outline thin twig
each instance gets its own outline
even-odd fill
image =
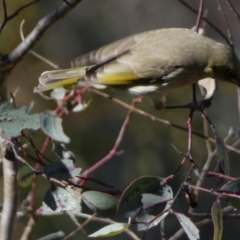
[[[36,26],[30,33],[23,42],[20,43],[8,56],[6,60],[7,62],[14,63],[14,64],[18,63],[21,59],[34,45],[41,37],[51,26],[62,18],[69,12],[74,9],[74,8],[77,4],[81,2],[81,0],[68,0],[69,5],[64,2],[62,4],[49,14],[40,20]]]
[[[116,98],[115,98],[108,94],[100,91],[96,89],[92,88],[89,89],[89,90],[102,97],[110,100],[129,110],[131,110],[141,115],[151,119],[153,121],[160,122],[158,123],[164,124],[168,126],[176,128],[183,131],[188,132],[188,129],[185,127],[172,123],[167,120],[162,119],[148,113],[144,111],[134,107]],[[215,144],[216,143],[215,139],[195,131],[191,131],[194,135],[204,139],[208,139],[211,142]],[[233,147],[229,145],[225,145],[228,150],[234,152],[238,154],[240,154],[240,150]]]
[[[15,12],[8,16],[7,13],[5,0],[3,0],[4,16],[4,18],[2,24],[0,26],[0,35],[4,27],[7,23],[10,20],[17,16],[21,11],[30,6],[34,4],[40,0],[33,0],[33,1],[21,6],[21,7],[18,8]]]
[[[3,188],[4,192],[3,197],[3,206],[1,219],[0,234],[0,239],[3,240],[8,240],[12,239],[14,231],[14,226],[17,208],[18,196],[17,176],[18,166],[18,161],[16,161],[15,157],[11,150],[11,147],[6,143],[1,142],[1,152],[0,152],[3,165]]]
[[[181,192],[187,181],[193,170],[193,166],[191,165],[190,169],[189,169],[187,174],[186,174],[185,178],[181,184],[181,186],[179,188],[172,201],[172,203],[171,207],[172,207],[178,198]]]
[[[219,10],[224,22],[225,26],[227,30],[229,42],[231,47],[233,48],[233,39],[230,27],[227,19],[225,14],[222,9],[222,6],[220,0],[215,0],[217,1],[218,9]]]
[[[237,18],[240,23],[240,15],[237,11],[235,7],[233,5],[230,0],[225,0],[229,6],[230,10],[232,10]]]
[[[87,176],[93,172],[97,169],[115,156],[118,151],[119,147],[125,133],[131,117],[133,111],[130,109],[121,128],[119,134],[115,143],[112,149],[107,156],[106,156],[91,167],[85,171],[85,172],[81,175],[85,177]],[[85,181],[83,181],[82,180],[81,185],[83,185]],[[134,102],[133,105],[135,104]]]
[[[224,33],[209,20],[206,17],[202,16],[202,19],[212,28],[226,41],[229,46],[231,46],[231,45],[228,38],[226,37]],[[176,0],[178,1],[184,5],[186,7],[193,12],[193,13],[198,14],[198,11],[191,6],[187,3],[186,4],[185,0]]]
[[[30,55],[31,54],[40,60],[44,62],[48,65],[54,68],[55,69],[59,69],[59,66],[53,63],[53,62],[46,58],[36,52],[32,50],[29,50]],[[26,40],[25,39],[24,33],[23,32],[23,28],[25,21],[26,20],[22,20],[20,26],[20,36],[22,41]]]
[[[219,198],[222,197],[228,197],[240,200],[240,196],[239,195],[234,193],[229,193],[225,191],[227,190],[223,190],[215,189],[217,190],[202,188],[204,187],[196,187],[198,186],[188,184],[191,188],[200,190],[200,191],[214,195]]]
[[[176,232],[171,238],[168,239],[170,240],[175,240],[180,238],[185,232],[182,227],[181,229]],[[202,220],[198,222],[197,222],[194,224],[198,227],[200,227],[207,224],[212,222],[212,219],[206,219]],[[233,209],[231,208],[233,207],[227,207],[223,209],[222,210],[222,214],[223,214]]]
[[[29,240],[35,225],[36,225],[36,222],[32,216],[31,216],[28,221],[27,225],[25,227],[23,234],[21,235],[20,240]]]
[[[106,218],[94,217],[96,216],[92,217],[92,221],[95,221],[103,223],[110,223],[108,224],[116,223],[116,222],[108,218]],[[127,229],[126,228],[125,233],[128,235],[134,240],[140,240],[136,234],[129,229]],[[77,218],[78,217],[85,218],[87,219],[91,217],[92,215],[81,213],[77,213],[79,214],[75,214]]]
[[[201,22],[203,15],[204,1],[205,0],[200,0],[198,13],[196,22],[195,27],[195,31],[198,32],[200,27]]]
[[[78,232],[84,228],[92,219],[96,214],[95,212],[90,218],[89,218],[82,224],[76,229],[73,231],[68,235],[61,240],[68,240],[69,239],[73,236]]]

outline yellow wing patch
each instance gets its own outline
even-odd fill
[[[34,87],[34,92],[40,92],[55,89],[53,88],[63,87],[69,85],[75,84],[79,81],[79,77],[73,77],[75,78],[71,78],[63,79],[54,80],[50,81],[52,80],[47,81],[44,83],[39,83],[39,84],[35,89]]]
[[[107,73],[109,74],[104,74],[98,78],[98,83],[102,84],[111,85],[130,85],[134,83],[134,81],[135,81],[140,79],[138,75],[132,72],[127,72],[129,73],[119,73],[115,74]]]

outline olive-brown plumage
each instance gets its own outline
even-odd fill
[[[89,84],[98,84],[126,90],[132,94],[151,97],[154,101],[157,108],[161,108],[163,105],[162,101],[165,95],[173,90],[209,77],[218,80],[232,82],[240,86],[240,63],[235,53],[230,47],[206,37],[200,35],[189,29],[175,28],[163,29],[149,31],[134,35],[105,46],[73,60],[73,64],[74,68],[70,69],[49,71],[42,73],[39,79],[39,85],[35,91],[42,91],[51,89],[57,87],[76,83],[80,81]]]

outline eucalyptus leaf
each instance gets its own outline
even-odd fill
[[[44,198],[42,205],[42,214],[55,213],[60,213],[64,211],[68,211],[73,210],[77,207],[77,203],[75,199],[71,193],[65,189],[62,188],[57,186],[52,185],[45,195]]]
[[[118,235],[126,230],[129,226],[128,224],[124,223],[115,223],[108,225],[95,232],[88,236],[88,237],[92,238],[107,237],[111,237],[117,235]]]
[[[3,134],[5,138],[10,139],[13,137],[17,137],[21,135],[21,131],[25,129],[29,129],[36,130],[40,128],[40,119],[39,114],[35,114],[29,115],[26,113],[27,107],[23,106],[17,109],[14,109],[12,104],[9,102],[5,102],[0,104],[0,129],[4,130],[3,131]]]
[[[63,132],[62,123],[62,119],[56,115],[54,111],[45,111],[41,113],[40,117],[40,121],[41,127],[44,133],[53,139],[53,140],[65,143],[69,143],[70,141],[69,137]]]
[[[219,167],[221,168],[221,172],[226,175],[229,175],[229,161],[228,157],[227,150],[223,141],[223,140],[218,137],[216,137],[216,144],[218,160]]]
[[[121,196],[121,197],[118,204],[118,211],[132,218],[138,213],[140,208],[142,208],[142,203],[141,201],[143,192],[144,193],[152,193],[157,191],[160,186],[162,179],[154,176],[144,176],[135,180],[126,188]]]
[[[240,178],[236,179],[237,180],[227,182],[226,184],[222,186],[220,190],[232,193],[232,194],[236,194],[236,195],[240,196]],[[231,197],[226,197],[226,199],[231,205],[239,210],[240,210],[240,199]]]
[[[29,186],[32,182],[33,178],[33,174],[34,174],[32,170],[27,166],[24,166],[20,168],[17,175],[18,182],[20,186],[25,187]]]
[[[200,239],[199,232],[199,230],[191,220],[183,214],[179,213],[174,212],[176,213],[175,214],[179,222],[187,235],[190,240],[196,240]]]
[[[85,204],[92,210],[96,212],[102,214],[100,215],[105,215],[110,216],[116,213],[116,209],[118,201],[118,198],[107,193],[104,193],[99,191],[95,191],[91,190],[93,191],[87,191],[82,194],[82,199]]]
[[[212,206],[211,211],[212,218],[214,226],[214,236],[213,240],[222,240],[223,226],[223,220],[222,211],[220,205],[218,201],[215,201]]]

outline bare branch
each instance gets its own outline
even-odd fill
[[[197,20],[195,26],[195,31],[198,32],[200,27],[201,22],[203,15],[204,0],[200,0],[198,13]]]
[[[222,31],[217,27],[209,20],[206,17],[202,16],[202,19],[212,28],[227,42],[227,44],[231,46],[231,45],[228,39]],[[186,4],[185,0],[176,0],[178,1],[184,5],[186,7],[193,12],[193,13],[198,14],[198,11],[192,7],[187,3]]]
[[[3,0],[4,17],[2,24],[0,26],[0,35],[4,27],[7,23],[8,21],[12,19],[20,13],[20,11],[21,11],[30,6],[34,4],[40,0],[33,0],[33,1],[26,4],[17,9],[15,12],[8,16],[7,17],[7,12],[5,0]]]
[[[222,9],[222,6],[220,0],[216,0],[218,6],[218,10],[219,10],[225,24],[227,30],[229,42],[231,47],[233,47],[233,40],[229,24],[225,14]]]
[[[235,8],[230,0],[226,0],[226,1],[229,6],[230,10],[232,10],[237,18],[240,23],[240,15],[237,11],[236,8]]]
[[[107,156],[106,156],[99,161],[83,173],[82,176],[86,177],[97,169],[104,164],[114,157],[117,153],[121,142],[122,142],[123,137],[127,129],[127,127],[131,118],[133,112],[132,109],[130,109],[120,130],[119,134],[115,143],[112,149]],[[84,184],[85,180],[83,180],[80,185],[82,186]],[[135,106],[135,102],[134,103],[133,101],[132,106]]]
[[[68,235],[61,240],[65,240],[69,239],[73,236],[78,232],[84,228],[92,219],[96,214],[95,212],[90,218],[86,219],[87,220],[76,229],[73,231]]]
[[[3,185],[4,192],[2,216],[1,215],[0,239],[12,239],[13,234],[14,230],[14,224],[16,215],[17,207],[18,189],[16,177],[18,168],[18,162],[15,158],[10,149],[10,146],[6,143],[2,142],[1,145],[1,156],[3,163],[3,179],[4,187]]]
[[[67,5],[64,1],[56,10],[55,10],[48,15],[41,19],[36,26],[23,42],[20,43],[9,55],[6,60],[7,62],[14,63],[14,64],[18,63],[21,59],[33,46],[41,37],[47,30],[52,25],[63,17],[77,5],[82,0],[69,0]]]
[[[36,52],[32,50],[29,50],[30,55],[31,54],[40,60],[44,62],[55,69],[59,69],[59,66],[55,64],[46,58]],[[22,20],[20,26],[20,36],[22,41],[26,40],[25,39],[25,37],[23,31],[23,26],[25,22],[25,20]]]
[[[125,108],[137,113],[141,115],[149,118],[153,121],[160,122],[158,123],[164,124],[168,126],[176,128],[187,132],[188,130],[188,129],[180,125],[172,123],[170,121],[160,118],[159,118],[144,111],[134,107],[116,98],[115,98],[108,94],[100,91],[96,89],[92,88],[89,89],[89,90],[100,96],[104,98],[109,99],[114,102]],[[194,135],[204,139],[208,139],[211,143],[215,143],[216,142],[215,139],[211,138],[210,137],[195,131],[191,131]],[[232,151],[238,154],[240,154],[240,150],[235,148],[231,146],[226,144],[226,148],[230,151]]]

